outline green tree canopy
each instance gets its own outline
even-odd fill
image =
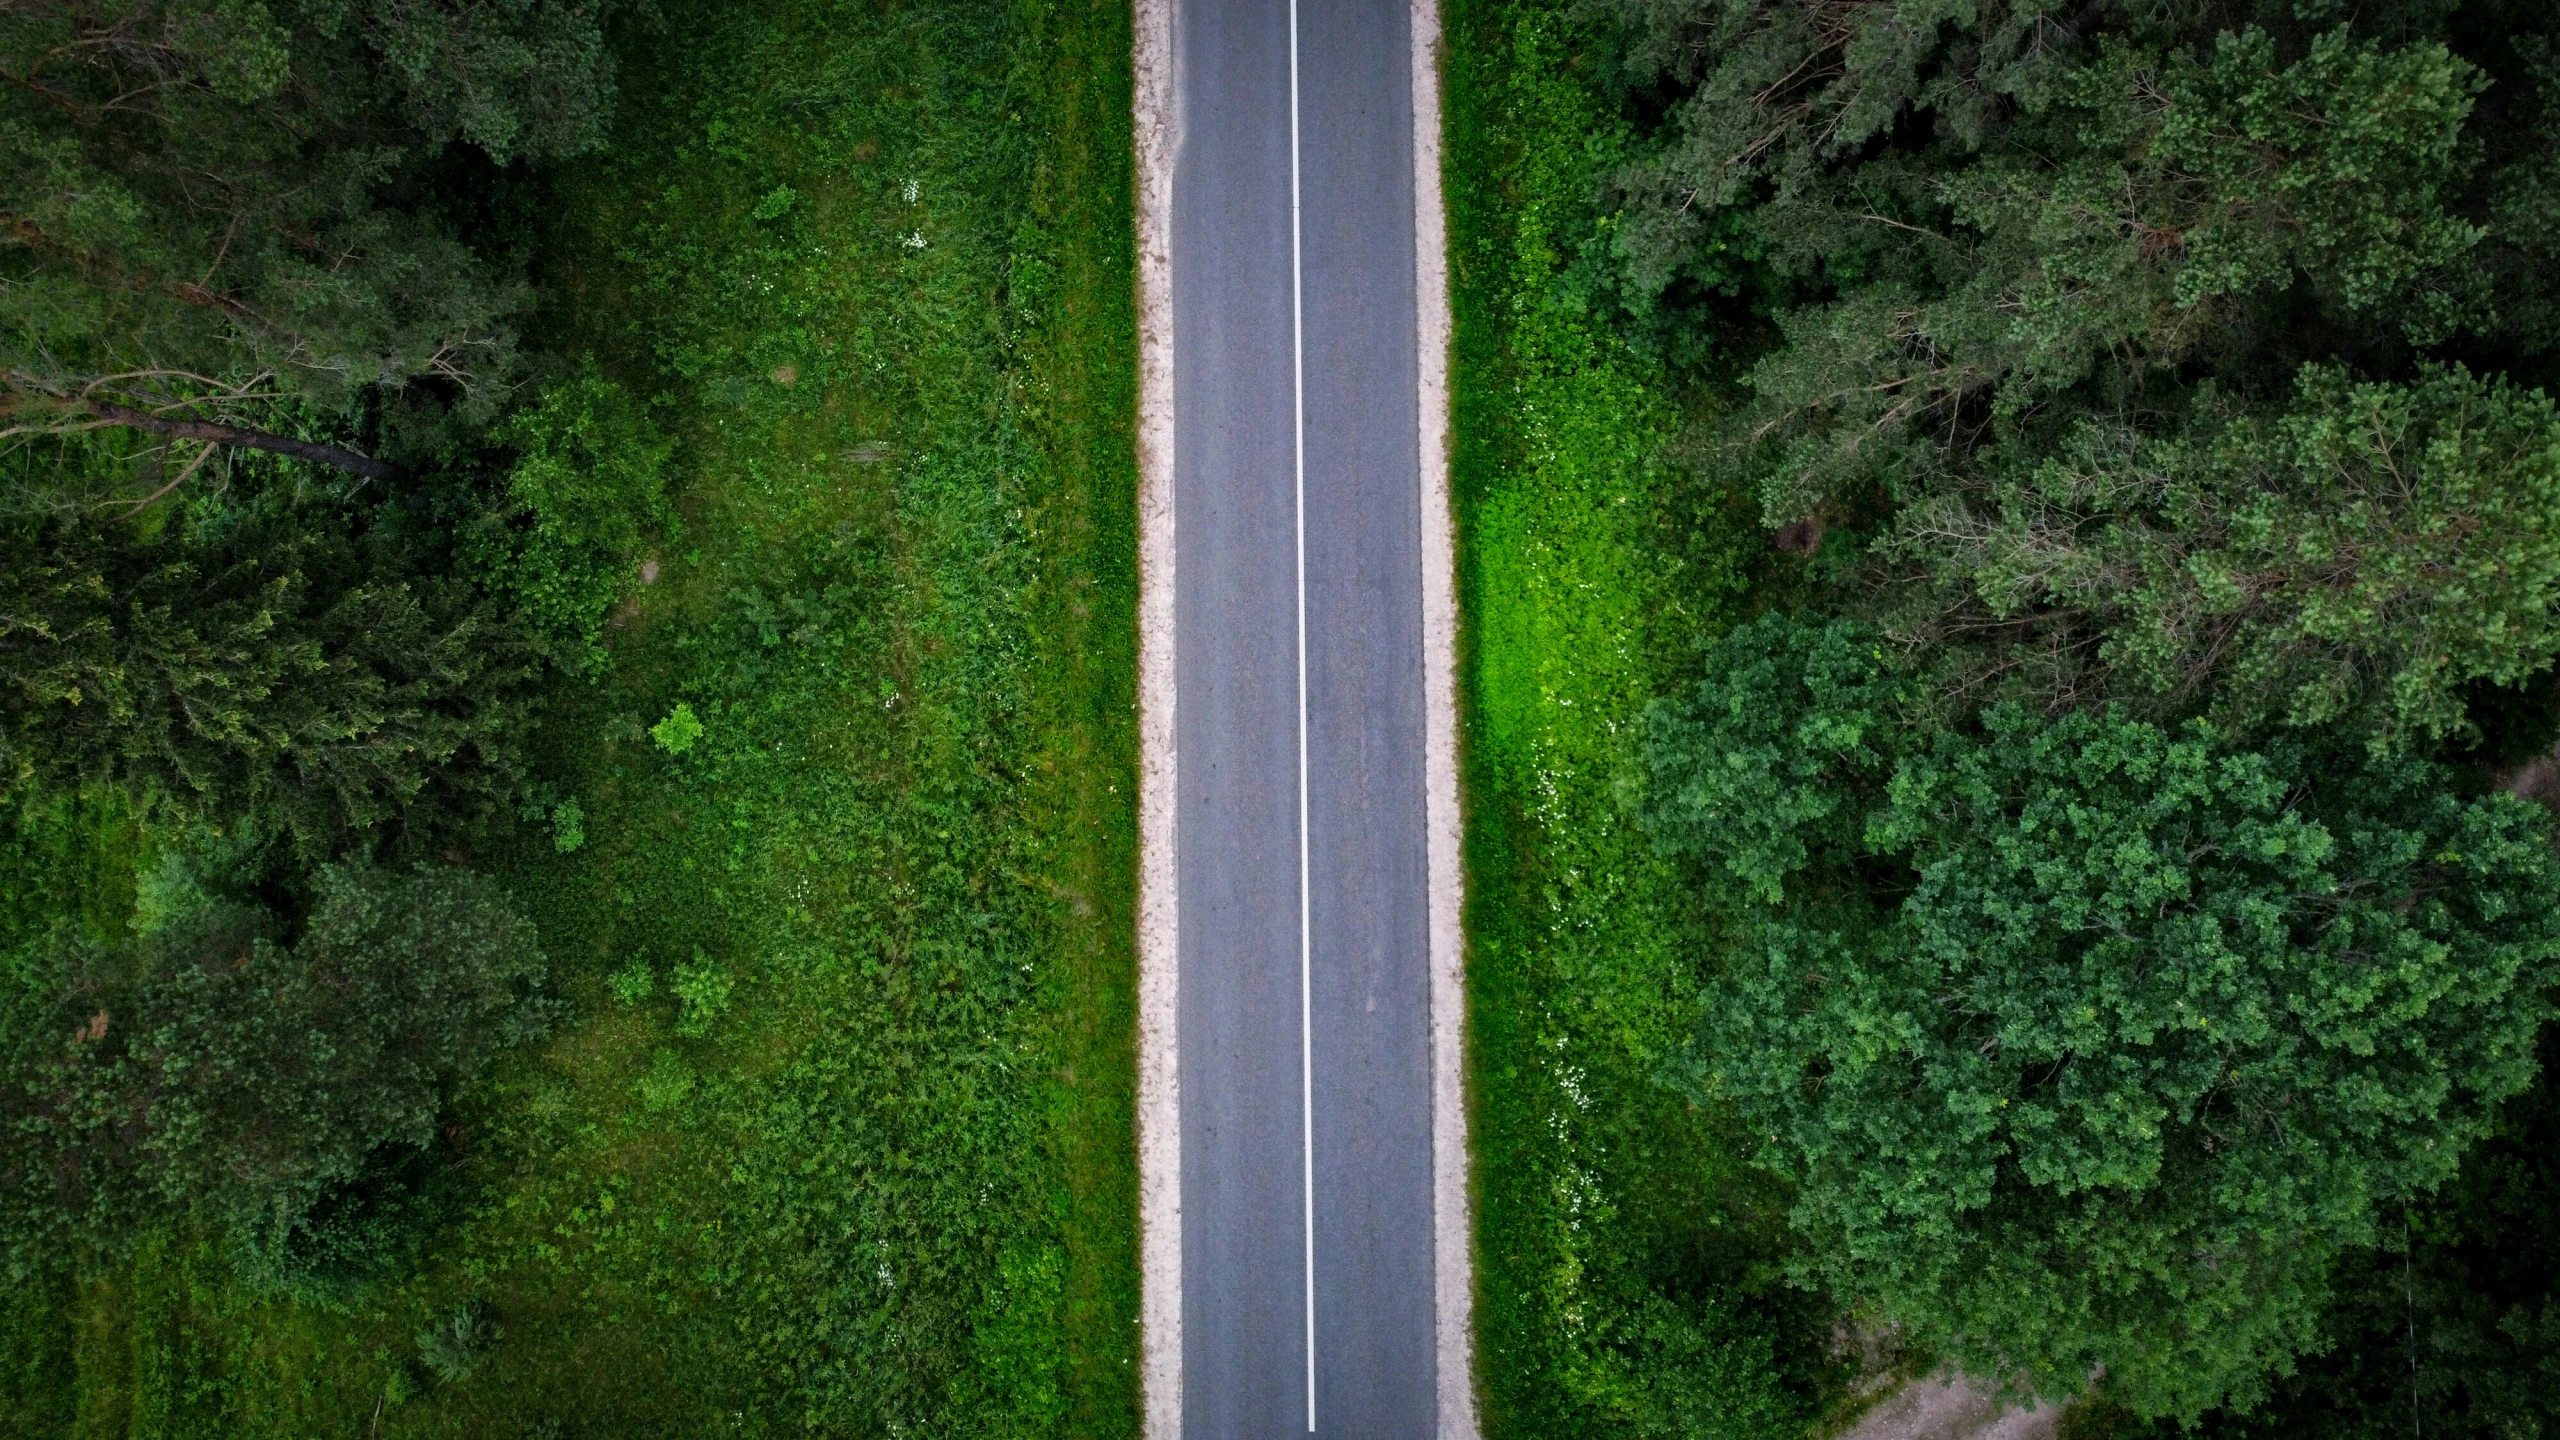
[[[2560,415],[2546,396],[2456,368],[2424,368],[2413,384],[2353,383],[2339,367],[2306,366],[2291,404],[2254,413],[2208,387],[2179,426],[2154,433],[2119,416],[2088,416],[2049,450],[2021,446],[1895,513],[1878,536],[1881,620],[1897,646],[1923,656],[1940,695],[1976,705],[2004,697],[2054,712],[2090,700],[2121,700],[2157,718],[2201,711],[2238,734],[2283,727],[2342,727],[2386,751],[2469,734],[2463,687],[2479,682],[2513,687],[2550,664],[2560,641]]]
[[[385,822],[439,824],[500,796],[517,779],[527,706],[521,647],[469,586],[381,561],[382,537],[368,537],[331,517],[274,502],[149,537],[60,515],[0,526],[0,790],[100,782],[124,785],[169,812],[221,828],[287,833],[304,853],[323,857]]]
[[[1630,79],[1666,107],[1658,145],[1616,175],[1626,205],[1611,234],[1629,292],[1642,307],[1739,290],[1775,327],[1738,404],[1703,439],[1712,463],[1752,477],[1770,525],[1821,516],[1868,547],[1840,604],[1880,622],[1889,644],[1920,653],[1954,714],[2005,697],[2050,710],[2114,699],[2153,719],[2206,712],[2232,731],[2344,724],[2384,749],[2466,734],[2461,685],[2516,682],[2560,655],[2548,612],[2560,547],[2545,521],[2560,425],[2545,399],[2500,372],[2560,350],[2550,295],[2560,78],[2547,7],[2423,0],[2375,5],[1884,1],[1622,0]]]
[[[6,1078],[0,1081],[0,1219],[16,1265],[43,1263],[66,1245],[122,1246],[149,1224],[194,1221],[248,1237],[291,1226],[328,1193],[362,1178],[377,1151],[429,1146],[442,1107],[501,1050],[541,1033],[549,1012],[538,992],[545,968],[532,928],[490,880],[463,870],[320,870],[316,901],[298,940],[281,943],[276,918],[254,907],[214,902],[188,910],[155,935],[125,946],[71,949],[11,992]]]
[[[118,424],[209,444],[250,444],[380,474],[370,458],[277,430],[336,429],[360,402],[376,405],[395,444],[415,444],[449,406],[466,419],[487,420],[517,371],[514,319],[530,298],[516,263],[465,241],[452,171],[481,163],[575,155],[600,145],[612,87],[596,6],[567,0],[72,0],[0,10],[0,380],[0,427],[19,434]]]
[[[2560,11],[2518,0],[1606,0],[1636,138],[1608,177],[1619,211],[1597,232],[1639,333],[1742,342],[1740,394],[1701,411],[1691,459],[1755,490],[1765,522],[1813,539],[1795,594],[1832,623],[1768,619],[1715,646],[1700,690],[1651,722],[1652,826],[1728,912],[1693,1079],[1741,1107],[1799,1193],[1816,1276],[1911,1323],[1978,1371],[2074,1392],[2099,1365],[2136,1409],[2182,1417],[2241,1400],[2319,1341],[2331,1269],[2376,1239],[2375,1217],[2438,1188],[2499,1100],[2527,1085],[2554,975],[2553,859],[2542,813],[2433,762],[2491,737],[2472,706],[2525,692],[2560,659],[2560,416],[2545,393],[2560,369]]]
[[[1732,288],[1761,265],[1791,342],[1759,375],[1753,429],[1774,424],[1788,437],[1768,498],[1789,516],[1870,468],[1843,448],[1904,447],[1953,410],[2014,416],[2092,379],[2134,387],[2187,360],[2244,364],[2257,351],[2339,341],[2431,340],[2495,322],[2480,260],[2549,243],[2492,203],[2469,122],[2486,82],[2478,60],[2447,47],[2446,4],[2317,5],[1849,0],[1813,5],[1766,0],[1622,0],[1630,78],[1670,98],[1661,144],[1616,177],[1627,205],[1613,243],[1639,296]],[[2548,134],[2550,97],[2526,81],[2497,117]],[[2537,30],[2519,10],[2502,39]]]
[[[1974,730],[1905,725],[1881,645],[1860,625],[1759,621],[1719,645],[1692,701],[1652,713],[1653,826],[1661,844],[1731,876],[1733,954],[1706,1001],[1691,1082],[1736,1104],[1765,1141],[1762,1160],[1799,1184],[1793,1220],[1810,1238],[1809,1273],[1909,1324],[1984,1375],[2025,1374],[2055,1395],[2072,1392],[2100,1365],[2137,1410],[2184,1417],[2259,1394],[2266,1374],[2314,1344],[2327,1274],[2342,1249],[2373,1243],[2380,1212],[2441,1185],[2502,1100],[2527,1085],[2560,963],[2560,869],[2543,812],[2504,793],[2462,800],[2436,766],[2358,751],[2318,765],[2299,748],[2245,749],[2201,722],[2170,729],[2103,707],[2052,717],[1994,705]]]
[[[2494,1132],[2464,1159],[2460,1173],[2437,1195],[2405,1208],[2396,1227],[2386,1218],[2382,1245],[2342,1262],[2331,1284],[2336,1295],[2323,1321],[2324,1349],[2273,1384],[2269,1403],[2248,1414],[2217,1414],[2184,1434],[2203,1440],[2359,1440],[2408,1427],[2437,1440],[2510,1440],[2560,1431],[2560,1096],[2543,1084],[2507,1102]],[[2544,1065],[2550,1072],[2560,1033],[2545,1032]],[[2170,1440],[2169,1425],[2151,1427],[2156,1440]]]

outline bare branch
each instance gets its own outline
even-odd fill
[[[103,421],[162,435],[291,456],[335,467],[371,479],[390,480],[399,474],[397,467],[349,449],[206,421],[171,418],[107,402],[90,402],[88,408]]]

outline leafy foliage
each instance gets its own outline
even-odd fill
[[[418,1270],[441,1227],[453,1217],[457,1184],[450,1153],[441,1147],[416,1149],[395,1138],[366,1156],[356,1174],[327,1186],[300,1212],[227,1237],[235,1272],[252,1291],[282,1296],[306,1305],[344,1312],[369,1301]]]
[[[1813,863],[1816,851],[1855,846],[1864,816],[1851,782],[1880,768],[1889,753],[1897,697],[1876,642],[1855,622],[1835,621],[1818,629],[1764,619],[1727,635],[1715,651],[1715,669],[1687,708],[1658,702],[1647,714],[1654,786],[1649,822],[1658,844],[1674,852],[1710,857],[1748,892],[1771,905],[1784,900],[1787,880]]]
[[[705,733],[705,727],[689,702],[678,702],[667,715],[649,729],[650,738],[667,754],[680,758],[690,753]]]
[[[701,1037],[727,1009],[735,989],[735,976],[725,968],[697,954],[695,962],[677,966],[670,987],[681,1007],[676,1029],[680,1035]]]
[[[2382,1244],[2342,1258],[2333,1280],[2333,1301],[2322,1318],[2323,1349],[2271,1383],[2267,1401],[2251,1410],[2215,1412],[2190,1428],[2143,1420],[2103,1396],[2082,1404],[2068,1433],[2119,1440],[2171,1440],[2175,1435],[2225,1440],[2342,1440],[2404,1430],[2463,1439],[2545,1434],[2560,1416],[2560,1366],[2552,1347],[2560,1321],[2560,1231],[2552,1223],[2560,1189],[2560,1132],[2549,1034],[2545,1035],[2544,1082],[2503,1106],[2495,1127],[2443,1190],[2384,1218]]]
[[[2049,719],[1995,705],[1977,734],[1879,724],[1880,654],[1851,628],[1766,617],[1712,658],[1693,703],[1653,714],[1654,825],[1664,844],[1725,868],[1756,895],[1735,918],[1736,954],[1705,1004],[1695,1083],[1737,1101],[1766,1138],[1764,1159],[1800,1184],[1793,1218],[1816,1242],[1806,1266],[1845,1294],[1868,1296],[1986,1374],[2025,1373],[2061,1394],[2101,1365],[2136,1410],[2185,1416],[2259,1395],[2262,1374],[2314,1345],[2325,1275],[2341,1248],[2374,1244],[2378,1210],[2433,1191],[2534,1071],[2533,1043],[2560,975],[2560,868],[2542,812],[2506,794],[2458,800],[2438,769],[2410,759],[2376,759],[2318,786],[2301,751],[2237,749],[2201,721],[2174,732],[2102,707]]]
[[[2304,1359],[2298,1374],[2276,1381],[2269,1403],[2252,1412],[2209,1417],[2202,1434],[2234,1440],[2342,1440],[2414,1417],[2419,1432],[2446,1437],[2502,1437],[2548,1433],[2560,1417],[2560,1229],[2553,1224],[2560,1195],[2560,1107],[2546,1038],[2543,1085],[2507,1103],[2491,1136],[2477,1147],[2445,1190],[2406,1207],[2396,1228],[2385,1217],[2382,1245],[2342,1262],[2334,1284],[2336,1299],[2323,1321],[2326,1353]]]
[[[522,451],[507,477],[508,498],[519,522],[494,543],[493,566],[525,621],[557,657],[575,669],[594,669],[607,658],[599,639],[607,611],[628,592],[638,572],[637,552],[649,530],[672,528],[675,516],[666,499],[664,470],[671,448],[640,405],[590,365],[544,391],[540,403],[511,417],[501,433]]]
[[[1639,134],[1605,169],[1615,209],[1584,248],[1608,267],[1629,332],[1740,370],[1733,403],[1700,405],[1685,457],[1699,473],[1743,477],[1797,565],[1772,617],[1712,647],[1698,693],[1651,715],[1649,822],[1723,916],[1691,1082],[1740,1103],[1797,1195],[1809,1276],[1902,1319],[1973,1367],[2075,1393],[2102,1364],[2109,1393],[2148,1415],[2244,1405],[2334,1335],[2321,1311],[2380,1264],[2391,1210],[2427,1207],[2501,1100],[2528,1084],[2550,979],[2546,821],[2481,783],[2512,740],[2556,660],[2554,486],[2552,228],[2560,65],[2549,8],[2491,0],[2077,4],[2077,0],[1606,0],[1616,80]]]
[[[1802,296],[1838,295],[1781,316],[1792,342],[1756,372],[1752,432],[1783,424],[1791,438],[1767,485],[1771,511],[1789,518],[1838,488],[1900,467],[1854,453],[1875,448],[1924,466],[1932,417],[2018,417],[2102,372],[2133,386],[2250,320],[2367,316],[2433,338],[2475,316],[2462,265],[2488,232],[2454,213],[2469,162],[2460,138],[2481,80],[2476,67],[2435,40],[2379,41],[2423,28],[2423,6],[2385,6],[2358,25],[2306,32],[2290,6],[2098,8],[2047,0],[1958,8],[1911,0],[1853,0],[1823,5],[1627,0],[1629,74],[1674,94],[1662,146],[1619,176],[1629,206],[1615,242],[1640,293],[1655,293],[1729,249],[1708,242],[1719,225],[1742,225],[1746,248]],[[2306,314],[2285,294],[2297,278],[2316,292]]]
[[[2474,683],[2516,686],[2560,653],[2554,599],[2560,596],[2560,415],[2545,396],[2459,369],[2427,369],[2411,384],[2352,383],[2337,367],[2305,367],[2293,405],[2262,417],[2205,393],[2182,432],[2157,437],[2123,421],[2085,419],[2051,452],[1984,469],[1982,484],[1917,501],[1896,514],[1879,548],[1907,568],[1887,623],[1900,644],[1925,654],[1941,690],[1974,702],[2005,695],[2048,709],[2118,697],[2159,715],[2205,711],[2230,730],[2339,727],[2387,750],[2475,734],[2462,695]]]
[[[1133,852],[1130,174],[1127,7],[1098,4],[764,2],[664,6],[665,27],[618,31],[627,105],[612,152],[556,176],[539,267],[560,300],[552,336],[653,402],[687,536],[603,634],[614,663],[545,688],[527,794],[460,842],[528,905],[578,1023],[496,1065],[447,1112],[432,1147],[457,1178],[419,1270],[335,1310],[283,1303],[224,1252],[178,1271],[145,1245],[82,1291],[117,1307],[75,1333],[84,1376],[133,1354],[133,1403],[208,1433],[302,1435],[366,1429],[422,1435],[820,1433],[1004,1436],[1136,1433],[1128,863]],[[422,1324],[477,1296],[509,1332],[468,1382],[431,1383],[414,1343]],[[566,854],[531,809],[577,797],[586,843]],[[702,729],[676,764],[647,735],[682,700]],[[1037,308],[1010,276],[1058,277]],[[460,530],[476,512],[458,504],[430,512]],[[611,975],[651,979],[614,1000]],[[798,198],[752,220],[778,188]]]
[[[2015,332],[2027,377],[2084,363],[2079,342],[2111,333],[2148,350],[2174,346],[2198,303],[2257,291],[2286,270],[2343,278],[2339,300],[2363,309],[2424,302],[2410,294],[2483,237],[2444,210],[2461,165],[2454,143],[2477,86],[2475,69],[2437,44],[2376,45],[2346,27],[2307,34],[2285,6],[2130,7],[2112,14],[2041,0],[1960,9],[1905,0],[1856,0],[1819,6],[1638,0],[1619,8],[1635,33],[1624,62],[1633,78],[1671,88],[1666,144],[1619,177],[1631,205],[1616,248],[1656,288],[1690,260],[1716,215],[1739,209],[1757,250],[1781,276],[1848,289],[1903,274],[1950,293],[1975,283],[2026,302]],[[1968,324],[1953,306],[1932,313],[1976,337],[2002,333],[1987,316]],[[2408,33],[2407,15],[2376,14],[2371,31]],[[2040,257],[2028,246],[2038,237],[2066,247]]]
[[[0,1176],[12,1265],[46,1264],[65,1244],[124,1249],[149,1225],[173,1219],[206,1222],[256,1245],[275,1245],[331,1192],[361,1179],[378,1150],[427,1148],[444,1107],[501,1050],[542,1032],[549,1010],[537,994],[544,966],[530,926],[488,879],[463,870],[423,868],[411,874],[341,868],[322,871],[315,904],[298,941],[279,943],[275,917],[241,904],[209,904],[139,943],[58,954],[40,994],[49,1022],[13,1024],[5,1095],[8,1141]]]
[[[2345,726],[2385,749],[2469,734],[2458,690],[2472,678],[2507,683],[2550,664],[2560,645],[2544,618],[2554,546],[2540,520],[2553,432],[2546,402],[2495,372],[2559,337],[2533,284],[2492,291],[2548,243],[2517,207],[2542,170],[2521,137],[2556,135],[2546,19],[2500,4],[2360,6],[2079,6],[2044,0],[1958,8],[1906,0],[1809,5],[1626,0],[1627,74],[1666,100],[1661,142],[1618,173],[1625,209],[1611,235],[1630,297],[1642,308],[1744,289],[1777,333],[1746,379],[1751,398],[1716,425],[1700,454],[1753,475],[1768,524],[1825,516],[1868,549],[1845,603],[1926,659],[1954,714],[2004,696],[2051,709],[2115,698],[2164,719],[2205,711],[2232,728]],[[2485,380],[2435,359],[2468,348],[2482,355]]]
[[[584,808],[574,796],[558,802],[551,810],[551,819],[555,849],[562,854],[574,853],[586,843]]]
[[[421,1363],[440,1381],[454,1384],[468,1379],[483,1365],[489,1351],[503,1333],[484,1301],[458,1304],[440,1315],[416,1336]]]

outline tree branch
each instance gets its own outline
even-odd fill
[[[206,421],[163,417],[108,402],[90,401],[86,407],[103,421],[152,433],[236,448],[246,448],[281,454],[329,465],[370,479],[389,480],[400,474],[395,466],[344,448]]]

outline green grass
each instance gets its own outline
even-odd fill
[[[1449,183],[1457,345],[1455,384],[1468,886],[1471,1135],[1475,1146],[1479,1365],[1489,1433],[1505,1437],[1803,1434],[1826,1394],[1824,1308],[1782,1283],[1784,1196],[1744,1164],[1736,1127],[1654,1082],[1689,1032],[1712,943],[1688,884],[1652,851],[1632,812],[1642,706],[1678,681],[1701,643],[1745,611],[1750,576],[1767,550],[1743,501],[1662,461],[1686,405],[1708,403],[1706,389],[1628,346],[1605,316],[1582,250],[1602,233],[1593,182],[1625,135],[1563,0],[1458,0],[1448,9]]]
[[[677,0],[624,38],[618,143],[557,183],[540,249],[549,348],[594,354],[673,434],[681,531],[656,553],[661,573],[612,621],[609,671],[558,686],[542,722],[538,774],[585,811],[585,846],[565,855],[538,822],[478,854],[534,911],[570,1018],[461,1107],[448,1138],[461,1196],[421,1275],[342,1314],[243,1293],[216,1249],[168,1240],[111,1270],[8,1297],[13,1435],[1128,1435],[1136,1430],[1131,906],[1134,898],[1134,350],[1127,12],[1087,0],[853,4]],[[469,1379],[440,1381],[419,1365],[416,1331],[462,1300],[487,1301],[505,1333]],[[682,701],[706,726],[689,754],[670,757],[646,733]]]

